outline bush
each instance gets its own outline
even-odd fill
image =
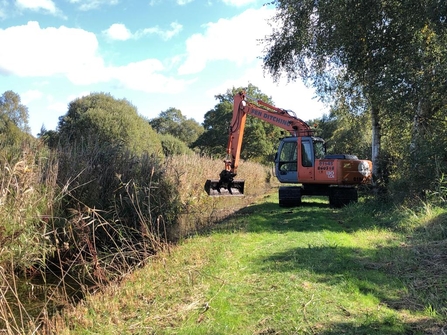
[[[71,213],[75,213],[74,218],[92,209],[100,211],[102,220],[112,225],[111,229],[115,231],[119,225],[120,234],[125,233],[121,230],[132,230],[132,233],[125,232],[126,236],[136,239],[141,238],[134,232],[141,231],[143,224],[150,232],[161,216],[168,223],[175,221],[177,209],[177,191],[174,185],[171,185],[165,177],[165,171],[160,159],[153,155],[145,154],[137,155],[120,147],[92,140],[87,146],[73,146],[61,147],[59,153],[59,167],[58,182],[67,190],[64,199],[64,210],[63,217],[71,218]],[[96,231],[96,243],[102,249],[116,247],[115,241],[110,240],[116,233],[110,235],[108,231],[104,231],[100,234]]]
[[[168,134],[162,135],[164,134],[159,134],[161,141],[162,146],[164,155],[167,156],[179,155],[188,154],[192,154],[193,152],[186,144],[186,143],[177,138],[172,135]]]
[[[161,142],[156,133],[145,119],[138,115],[136,108],[125,99],[119,100],[112,97],[111,95],[103,93],[97,93],[74,100],[70,103],[68,113],[60,118],[58,126],[59,138],[63,145],[70,144],[78,147],[82,145],[90,145],[90,141],[101,143],[108,144],[114,147],[120,147],[130,151],[134,154],[139,155],[145,153],[161,156],[162,152]]]

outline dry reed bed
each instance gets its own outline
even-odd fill
[[[45,266],[45,257],[55,249],[48,238],[48,225],[41,219],[51,215],[54,194],[55,178],[54,170],[56,166],[53,156],[41,148],[31,147],[19,152],[18,148],[10,148],[6,154],[5,150],[0,150],[0,284],[0,328],[10,334],[24,333],[24,329],[35,329],[35,316],[39,316],[40,312],[32,316],[29,306],[35,307],[34,302],[30,303],[36,291],[26,278],[32,275],[35,268]]]
[[[223,160],[219,160],[198,156],[183,155],[169,158],[166,162],[166,169],[168,177],[178,188],[181,205],[181,211],[178,222],[171,230],[171,238],[176,239],[198,231],[205,227],[222,219],[237,210],[252,202],[254,198],[265,193],[270,186],[270,174],[268,168],[259,164],[250,162],[242,162],[238,170],[237,179],[241,179],[245,181],[245,197],[235,196],[208,196],[204,190],[205,181],[208,179],[219,179],[219,174],[224,168]]]
[[[154,162],[147,158],[138,160],[132,159],[119,161],[116,166],[107,166],[109,175],[99,174],[107,180],[116,179],[119,187],[113,197],[117,201],[113,208],[100,208],[90,207],[76,196],[86,193],[81,189],[97,191],[88,180],[97,162],[87,156],[65,155],[76,162],[65,161],[63,165],[70,168],[77,166],[82,170],[61,171],[61,158],[46,150],[41,148],[17,155],[12,159],[1,159],[0,175],[0,330],[8,334],[31,333],[41,328],[51,329],[51,314],[72,304],[74,293],[81,296],[88,290],[100,290],[112,280],[119,280],[135,268],[145,264],[145,259],[169,243],[198,231],[245,205],[264,192],[269,173],[266,168],[258,164],[243,162],[240,167],[238,178],[246,180],[246,197],[209,197],[204,190],[205,180],[217,178],[224,165],[223,161],[194,155],[170,157],[163,162]],[[155,216],[151,211],[151,201],[158,210]],[[65,182],[61,184],[58,174],[64,175]],[[85,180],[82,174],[86,171],[91,173]],[[160,209],[166,209],[167,215],[160,214]],[[149,180],[147,184],[142,185],[141,180]],[[141,166],[134,168],[137,160]],[[126,172],[120,175],[119,168]],[[34,276],[40,278],[36,283]]]

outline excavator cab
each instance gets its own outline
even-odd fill
[[[281,183],[296,183],[307,180],[312,181],[314,178],[314,168],[315,160],[323,158],[326,153],[326,149],[324,140],[318,137],[309,136],[303,137],[290,136],[281,139],[275,159],[275,170],[277,178]]]

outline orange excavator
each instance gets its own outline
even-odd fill
[[[368,160],[360,160],[355,155],[339,154],[327,155],[324,139],[314,136],[314,131],[307,123],[300,119],[291,111],[278,108],[262,101],[248,97],[244,91],[234,95],[233,114],[229,129],[229,138],[227,148],[227,155],[224,161],[226,167],[221,172],[218,180],[206,180],[205,189],[209,195],[244,195],[245,181],[236,179],[244,133],[247,114],[279,127],[286,131],[291,135],[281,139],[275,158],[275,171],[277,179],[281,182],[288,185],[279,187],[279,205],[286,207],[301,205],[301,196],[328,196],[330,204],[335,207],[340,207],[358,200],[358,186],[364,184],[372,184],[372,162]]]

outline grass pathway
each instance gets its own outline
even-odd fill
[[[91,296],[75,309],[60,316],[58,333],[83,334],[431,334],[430,329],[441,331],[438,318],[425,308],[417,308],[408,301],[408,288],[396,274],[396,259],[405,259],[407,250],[401,248],[406,237],[373,224],[371,216],[361,214],[346,218],[342,211],[329,208],[325,200],[311,199],[298,208],[278,208],[276,196],[272,195],[260,202],[243,209],[222,223],[212,232],[185,240],[180,245],[151,259],[147,266],[132,273],[121,285],[108,288],[104,293]]]

